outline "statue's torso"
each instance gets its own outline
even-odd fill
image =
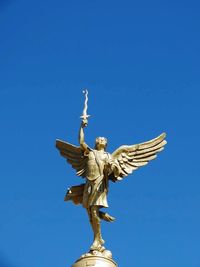
[[[87,156],[88,158],[87,163],[86,174],[86,178],[91,181],[96,179],[100,176],[103,175],[103,171],[106,163],[107,163],[109,159],[109,155],[108,153],[104,151],[92,150],[91,152],[90,150]]]
[[[83,201],[83,206],[86,208],[93,205],[104,207],[108,207],[107,199],[108,185],[108,177],[105,175],[104,170],[105,165],[109,160],[110,156],[107,152],[95,150],[90,150],[87,156],[86,176],[87,181],[84,188]]]

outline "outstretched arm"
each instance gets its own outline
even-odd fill
[[[83,119],[80,127],[79,134],[79,143],[81,147],[84,151],[88,151],[88,146],[85,142],[84,137],[84,132],[83,128],[84,128],[86,127],[88,122],[87,119]]]

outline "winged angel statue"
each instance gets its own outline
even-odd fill
[[[71,200],[76,204],[82,204],[84,208],[86,208],[94,235],[94,240],[92,246],[90,247],[90,251],[102,251],[106,249],[103,247],[104,241],[101,234],[101,228],[100,224],[101,220],[112,222],[115,218],[100,210],[102,208],[108,208],[107,197],[109,185],[109,181],[116,182],[122,180],[127,176],[140,167],[146,165],[150,161],[157,157],[157,153],[163,150],[164,146],[167,142],[164,140],[167,134],[164,133],[149,141],[133,145],[122,145],[111,154],[106,151],[107,143],[107,139],[104,137],[97,137],[95,141],[95,145],[94,149],[90,148],[85,142],[84,135],[84,128],[88,125],[87,104],[87,96],[88,92],[86,90],[85,94],[86,96],[84,109],[79,134],[79,142],[80,146],[76,146],[60,140],[56,140],[56,146],[60,152],[60,153],[72,166],[76,171],[77,176],[79,176],[85,179],[85,183],[80,185],[74,186],[68,189],[65,197],[65,201]]]

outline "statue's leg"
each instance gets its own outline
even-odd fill
[[[92,227],[93,232],[94,232],[93,228],[92,217],[91,212],[91,208],[89,207],[88,206],[87,211],[88,215],[91,227]]]
[[[101,250],[102,248],[103,243],[104,245],[104,240],[102,239],[101,230],[100,220],[99,213],[99,207],[97,206],[91,206],[90,209],[90,213],[91,223],[94,234],[94,241],[90,249],[93,250]]]
[[[92,218],[91,207],[88,207],[87,210],[88,215],[90,223],[91,226],[93,231],[94,237],[95,240],[95,231],[93,222]]]

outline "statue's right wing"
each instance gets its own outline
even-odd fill
[[[167,142],[165,139],[166,135],[167,134],[163,133],[162,134],[155,138],[149,141],[134,145],[123,145],[113,152],[111,156],[113,161],[116,165],[116,167],[118,170],[118,177],[112,177],[111,180],[114,181],[121,180],[125,177],[132,173],[132,172],[140,167],[145,165],[150,161],[156,158],[158,153],[162,151],[164,147]]]
[[[60,151],[61,157],[62,155],[65,159],[66,157],[67,162],[71,164],[74,169],[76,170],[76,174],[79,176],[85,177],[86,167],[86,156],[84,156],[84,152],[81,148],[61,140],[56,140],[56,148]]]

